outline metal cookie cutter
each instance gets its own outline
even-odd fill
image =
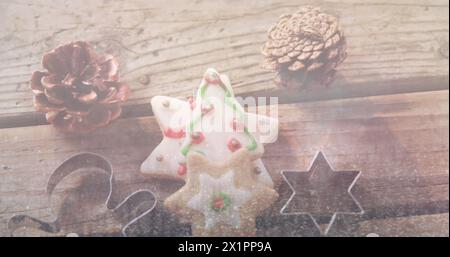
[[[291,191],[291,195],[283,206],[280,211],[280,215],[306,215],[310,217],[316,227],[323,235],[327,235],[334,223],[337,215],[351,215],[360,216],[364,214],[363,208],[353,195],[351,190],[361,174],[361,171],[352,170],[342,171],[335,171],[320,150],[316,154],[312,163],[307,171],[281,171],[282,176]],[[327,224],[324,232],[319,223]]]
[[[63,179],[76,172],[89,170],[87,181],[91,189],[79,187],[74,189],[78,194],[83,196],[87,199],[80,200],[67,198],[66,202],[58,212],[54,221],[48,222],[26,215],[17,215],[12,217],[7,224],[12,236],[14,231],[21,227],[29,227],[34,228],[51,233],[58,233],[66,227],[71,225],[75,227],[83,226],[84,220],[77,223],[76,216],[78,210],[84,208],[103,217],[98,222],[107,222],[117,224],[121,227],[122,236],[127,236],[126,230],[132,224],[136,222],[154,209],[157,204],[157,200],[155,196],[151,191],[145,190],[139,190],[132,193],[119,203],[115,204],[112,200],[114,177],[113,170],[110,162],[100,155],[87,152],[74,155],[63,162],[51,175],[47,184],[46,190],[50,204],[52,195],[56,187]],[[88,205],[93,198],[98,203]],[[106,187],[103,193],[100,192],[102,186]]]

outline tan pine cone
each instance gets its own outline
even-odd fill
[[[43,56],[42,65],[47,71],[35,71],[31,76],[30,86],[34,94],[34,106],[38,111],[45,112],[47,121],[62,130],[72,132],[89,132],[99,127],[104,126],[120,116],[121,110],[120,103],[128,100],[129,88],[127,84],[119,81],[118,64],[117,59],[110,55],[96,54],[87,42],[78,41],[57,47]]]
[[[324,13],[318,8],[310,6],[306,6],[301,8],[293,14],[282,15],[276,25],[271,28],[268,33],[268,39],[262,48],[262,52],[265,57],[263,67],[269,70],[277,72],[279,81],[284,86],[289,86],[288,80],[295,80],[304,86],[313,81],[328,85],[333,79],[336,67],[346,59],[346,41],[343,32],[340,30],[337,18],[331,15]]]

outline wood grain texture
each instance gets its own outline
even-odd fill
[[[352,191],[366,212],[365,216],[357,222],[366,222],[364,233],[371,230],[371,221],[414,216],[448,213],[449,131],[449,91],[438,91],[335,100],[279,105],[280,130],[277,142],[266,146],[263,161],[278,185],[281,181],[280,170],[306,170],[316,152],[320,150],[325,154],[335,170],[361,170],[362,174]],[[6,222],[14,214],[27,214],[43,219],[51,220],[51,213],[45,192],[46,183],[51,171],[66,158],[80,151],[88,151],[102,154],[112,162],[116,174],[117,201],[135,189],[151,189],[161,201],[182,185],[141,175],[138,170],[141,163],[162,138],[154,117],[120,119],[103,130],[86,136],[62,135],[49,125],[4,129],[0,130],[0,235],[7,235]],[[73,225],[83,224],[82,230],[83,234],[111,234],[117,231],[117,225],[109,219],[100,221],[92,218]],[[411,220],[409,234],[425,230]]]
[[[338,78],[330,88],[292,93],[277,89],[272,81],[273,74],[262,70],[259,65],[262,60],[259,50],[266,38],[266,31],[282,13],[292,12],[297,6],[314,2],[293,0],[253,1],[203,1],[174,0],[169,3],[161,0],[113,1],[79,1],[47,0],[36,3],[30,0],[1,1],[0,8],[0,128],[46,124],[42,114],[35,113],[31,101],[32,95],[28,87],[28,80],[32,71],[41,69],[40,60],[43,53],[64,42],[83,39],[91,41],[99,51],[108,52],[119,56],[122,66],[122,77],[130,83],[133,91],[123,117],[133,117],[151,114],[147,108],[151,97],[155,95],[188,96],[196,88],[205,69],[211,66],[230,76],[237,93],[241,95],[263,95],[280,96],[280,103],[431,90],[448,88],[448,2],[423,0],[387,1],[380,0],[362,1],[313,1],[325,10],[339,16],[348,41],[348,58],[340,68]]]
[[[382,237],[403,236],[416,237],[420,236],[431,237],[435,236],[448,237],[449,235],[449,213],[439,214],[418,216],[387,219],[383,220],[377,220],[365,221],[360,224],[360,231],[361,235],[367,235],[371,233],[374,233]]]

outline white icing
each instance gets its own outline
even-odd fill
[[[179,151],[183,138],[171,138],[164,136],[162,142],[158,145],[141,165],[141,172],[148,174],[167,175],[176,177],[180,177],[177,174],[179,163],[185,162],[185,158]],[[161,131],[170,128],[176,128],[183,129],[190,118],[191,112],[188,102],[175,98],[163,96],[154,96],[151,101],[152,108],[158,124],[160,127]],[[170,103],[168,107],[166,107],[162,104],[166,101]],[[158,157],[162,157],[162,160],[158,160]]]
[[[189,102],[175,98],[164,96],[154,96],[151,100],[151,104],[153,112],[162,131],[163,130],[169,128],[184,128],[186,123],[189,121],[191,113]],[[166,107],[164,106],[164,102],[168,102],[170,106]]]
[[[178,177],[177,172],[179,167],[179,163],[185,162],[185,158],[179,150],[182,139],[172,139],[164,136],[162,142],[158,145],[141,165],[141,172],[147,174],[168,175]],[[162,157],[161,161],[156,160],[158,156]]]
[[[252,193],[236,188],[234,184],[234,171],[230,169],[227,173],[216,179],[204,173],[200,174],[199,177],[200,188],[199,192],[190,199],[187,203],[187,207],[200,212],[204,215],[205,224],[204,225],[205,229],[212,229],[219,221],[232,226],[235,228],[239,228],[240,224],[240,209],[249,199]],[[214,198],[214,196],[219,193],[224,193],[229,196],[231,200],[231,204],[222,211],[217,211],[211,208],[211,202]]]

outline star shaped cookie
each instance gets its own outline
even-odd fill
[[[277,119],[245,112],[234,96],[228,77],[220,74],[214,69],[208,69],[203,78],[195,99],[187,101],[165,96],[156,96],[152,98],[151,103],[154,114],[163,134],[163,140],[141,165],[141,172],[173,179],[184,179],[188,170],[186,166],[186,156],[188,152],[193,151],[203,152],[211,161],[219,161],[229,158],[233,152],[241,148],[247,148],[251,154],[253,165],[253,170],[257,175],[257,180],[273,188],[273,182],[260,158],[264,150],[262,144],[276,141],[278,130],[278,123]]]
[[[257,181],[256,174],[252,172],[251,154],[245,149],[241,149],[232,154],[230,159],[222,163],[211,162],[202,154],[195,152],[188,153],[187,164],[189,171],[186,177],[186,184],[175,193],[167,198],[164,204],[169,210],[177,214],[183,222],[191,223],[193,236],[254,236],[256,232],[255,217],[271,205],[279,197],[275,190]]]

